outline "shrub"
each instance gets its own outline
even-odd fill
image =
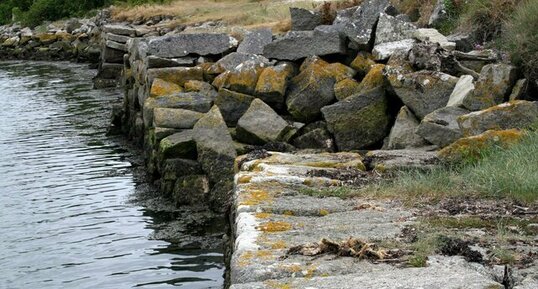
[[[513,62],[517,65],[522,67],[527,78],[531,80],[538,80],[538,1],[534,0],[526,0],[517,7],[512,16],[506,23],[506,32],[503,38],[503,42],[507,50],[510,54]]]
[[[472,0],[467,2],[462,8],[462,11],[460,18],[460,28],[473,32],[476,39],[474,39],[480,43],[490,41],[498,37],[502,34],[505,22],[517,6],[522,0]]]

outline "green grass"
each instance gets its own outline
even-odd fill
[[[459,166],[445,166],[436,168],[429,171],[410,171],[400,172],[395,179],[387,183],[375,185],[366,189],[367,194],[391,196],[401,196],[414,202],[421,199],[438,200],[447,197],[454,197],[469,196],[520,201],[524,203],[532,203],[538,201],[538,132],[529,132],[520,143],[513,145],[509,149],[491,148],[483,152],[480,160]]]

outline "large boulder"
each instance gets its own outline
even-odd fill
[[[237,122],[250,106],[251,102],[255,99],[253,96],[221,88],[218,93],[215,103],[219,108],[222,115],[225,121],[228,126],[235,126]]]
[[[263,54],[263,50],[266,45],[272,42],[272,32],[270,28],[262,28],[253,30],[246,33],[244,38],[237,48],[237,52],[243,53],[258,54]]]
[[[383,86],[385,82],[385,77],[383,73],[385,66],[384,64],[377,64],[373,66],[372,66],[368,73],[366,75],[362,80],[360,83],[359,88],[359,93],[367,92],[368,91],[379,86]]]
[[[213,187],[209,195],[209,201],[212,208],[219,211],[225,211],[226,205],[230,200],[230,193],[233,186],[233,180],[234,170],[233,172],[234,161],[237,156],[233,141],[225,122],[217,106],[213,106],[209,112],[197,122],[193,129],[199,161],[203,169],[208,175],[210,182]]]
[[[510,129],[508,130],[489,130],[479,135],[461,138],[448,146],[439,151],[438,155],[440,159],[446,162],[451,162],[456,163],[466,161],[471,161],[479,159],[483,150],[493,147],[500,147],[507,148],[512,145],[519,142],[524,135],[522,131],[515,129]]]
[[[314,31],[291,31],[282,37],[265,46],[263,55],[268,58],[283,60],[296,60],[310,56],[315,55],[319,56],[333,54],[344,54],[346,49],[344,40],[333,26],[322,25],[317,27]]]
[[[388,113],[388,101],[383,88],[379,87],[366,93],[354,95],[336,103],[322,108],[323,117],[327,122],[329,131],[334,135],[338,149],[343,151],[361,149],[371,146],[382,141],[387,134],[390,128],[390,117]]]
[[[373,41],[374,30],[379,18],[380,13],[385,13],[394,14],[389,0],[371,0],[369,1],[365,1],[359,6],[344,10],[338,13],[334,23],[338,30],[350,40],[350,47],[359,50],[369,50],[370,47]]]
[[[388,59],[394,54],[401,52],[407,52],[412,49],[413,45],[417,42],[413,39],[405,39],[403,40],[395,41],[391,42],[387,42],[375,45],[372,51],[373,56],[376,61],[383,61]]]
[[[331,71],[327,69],[328,64],[323,61],[314,61],[299,74],[292,79],[290,85],[286,102],[288,110],[295,119],[305,122],[311,122],[320,116],[320,109],[334,101],[335,97],[334,92],[334,85],[336,82],[335,75]]]
[[[355,80],[350,78],[345,78],[335,84],[334,89],[335,96],[337,100],[342,100],[348,97],[361,92],[362,88],[361,84]]]
[[[386,74],[393,90],[406,106],[410,108],[416,116],[420,119],[424,118],[428,114],[439,108],[445,107],[458,80],[458,78],[452,76],[444,73],[431,71],[420,71],[405,74],[395,73]]]
[[[186,67],[190,67],[194,66],[196,59],[197,58],[192,57],[170,58],[172,59],[159,57],[151,55],[144,60],[147,64],[147,68],[155,68],[176,67],[181,66]]]
[[[230,51],[238,45],[238,41],[234,38],[226,34],[204,33],[198,33],[196,34],[178,34],[154,38],[148,41],[148,53],[160,57],[169,58],[182,57],[190,54],[205,55],[219,55]]]
[[[508,97],[517,79],[516,68],[510,65],[501,63],[499,64],[490,64],[483,67],[478,80],[475,84],[475,89],[473,95],[464,99],[463,104],[466,108],[474,111],[483,109],[502,103],[506,97]]]
[[[301,8],[295,7],[290,7],[291,25],[291,31],[299,31],[314,30],[318,26],[322,24],[322,18],[321,13]]]
[[[419,125],[419,122],[410,110],[404,105],[400,110],[398,114],[394,125],[391,130],[389,135],[384,145],[384,149],[402,149],[422,147],[428,144],[422,136],[416,134],[416,130]]]
[[[153,123],[154,109],[159,107],[164,108],[180,108],[204,113],[208,111],[213,104],[213,99],[199,93],[194,93],[180,93],[150,98],[146,99],[143,106],[143,122],[145,127],[151,127]]]
[[[351,61],[350,67],[354,69],[357,73],[359,77],[363,78],[376,63],[373,56],[369,53],[363,52],[359,52],[352,62]]]
[[[445,147],[463,136],[462,132],[458,124],[458,117],[459,117],[470,112],[465,109],[457,107],[444,107],[426,115],[415,132],[431,143],[441,147]]]
[[[415,31],[413,35],[414,38],[422,42],[437,43],[439,44],[439,46],[447,50],[454,50],[456,47],[456,43],[449,41],[447,37],[442,34],[437,30],[432,28],[420,28]]]
[[[474,112],[461,116],[458,120],[459,125],[463,132],[464,136],[471,136],[480,134],[488,130],[502,130],[515,128],[520,129],[524,129],[530,127],[538,122],[538,102],[534,102],[521,100],[505,103],[480,111]]]
[[[266,58],[260,55],[249,53],[237,52],[233,52],[223,57],[215,63],[210,67],[209,72],[215,74],[219,74],[234,69],[241,64],[245,62],[250,61],[262,65],[269,66],[270,61]]]
[[[209,181],[206,175],[186,175],[178,178],[175,182],[173,190],[172,197],[176,205],[199,205],[202,200],[206,199],[207,195],[210,192]]]
[[[174,158],[196,159],[197,155],[196,144],[194,140],[193,130],[185,130],[180,132],[173,134],[161,140],[159,144],[159,159],[162,160]]]
[[[192,129],[194,125],[204,114],[199,112],[183,109],[173,108],[155,108],[154,111],[153,126],[156,127],[166,128],[185,129]]]
[[[177,84],[158,78],[155,78],[152,83],[151,86],[150,93],[150,97],[155,97],[177,93],[179,93],[183,91],[181,87]]]
[[[259,77],[261,73],[267,65],[265,63],[253,60],[249,60],[240,64],[231,70],[227,71],[227,76],[222,86],[224,88],[243,93],[248,94],[254,94]]]
[[[286,137],[292,128],[289,124],[272,109],[260,99],[254,99],[249,108],[239,120],[237,124],[237,129],[236,136],[239,141],[250,144],[262,144],[272,142],[287,141]]]
[[[283,62],[273,66],[267,67],[260,73],[254,94],[268,104],[281,108],[285,100],[285,95],[288,87],[288,83],[292,77],[296,75],[296,68],[294,64],[289,62]]]
[[[414,24],[400,20],[398,18],[388,15],[384,13],[381,13],[378,22],[375,33],[375,45],[383,43],[392,42],[413,38],[413,36],[417,28]]]

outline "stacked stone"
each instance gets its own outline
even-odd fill
[[[0,59],[50,60],[72,60],[97,63],[100,52],[98,45],[99,30],[94,22],[90,20],[69,20],[62,26],[47,25],[39,26],[34,29],[24,28],[17,24],[9,26],[0,26]]]
[[[505,111],[523,111],[536,104],[524,100],[525,80],[517,81],[517,74],[513,66],[501,63],[495,53],[485,50],[466,53],[455,51],[457,45],[434,29],[419,29],[385,0],[370,0],[359,6],[340,11],[332,25],[322,25],[322,17],[316,12],[292,9],[292,31],[275,38],[269,29],[248,32],[239,46],[234,37],[224,34],[180,34],[151,38],[131,38],[126,41],[127,59],[123,70],[126,92],[122,117],[117,118],[130,135],[143,143],[146,150],[148,168],[160,181],[162,190],[173,196],[178,204],[194,204],[206,199],[215,209],[223,210],[230,190],[234,157],[259,148],[286,151],[309,149],[320,151],[349,151],[379,148],[404,151],[407,156],[410,149],[423,151],[447,146],[462,137],[478,134],[493,128],[524,128],[538,117],[524,113],[509,113]],[[121,51],[117,38],[106,41],[109,48]],[[491,109],[509,99],[517,102]],[[486,109],[482,113],[471,112]]]

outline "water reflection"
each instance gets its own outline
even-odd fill
[[[223,263],[221,249],[197,249],[187,250],[183,248],[219,248],[205,243],[206,235],[197,239],[184,235],[194,228],[205,228],[194,235],[204,235],[206,230],[214,225],[214,219],[206,218],[207,212],[179,211],[172,207],[165,209],[134,204],[127,201],[137,192],[131,162],[125,160],[133,157],[115,141],[104,135],[111,105],[120,94],[116,91],[92,91],[90,81],[93,73],[82,66],[68,63],[9,62],[0,64],[0,195],[0,288],[167,288],[175,286],[186,288],[220,288],[222,283]],[[218,230],[210,233],[210,240],[218,239],[222,233]],[[188,220],[177,226],[178,218]]]

